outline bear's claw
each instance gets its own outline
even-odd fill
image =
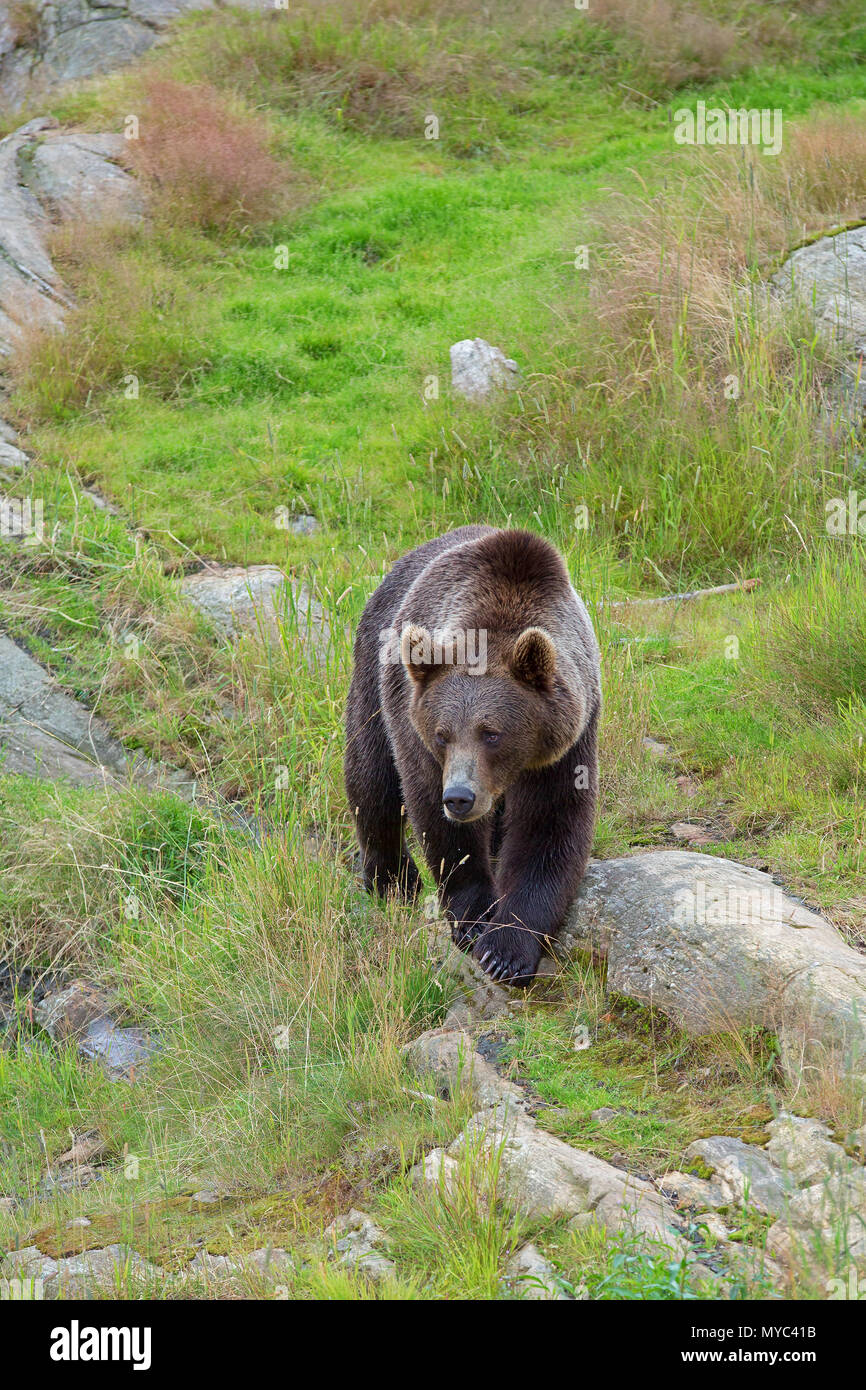
[[[474,951],[475,958],[491,980],[514,987],[526,987],[531,984],[536,974],[541,955],[541,943],[532,932],[522,929],[500,927],[486,930]]]

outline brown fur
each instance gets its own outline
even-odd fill
[[[598,651],[591,625],[556,548],[532,533],[470,525],[436,539],[403,556],[369,600],[357,631],[355,668],[347,708],[346,786],[360,841],[366,885],[371,889],[415,895],[421,885],[418,870],[404,844],[404,807],[453,924],[455,941],[475,954],[492,977],[526,984],[535,975],[544,940],[557,932],[584,871],[591,847],[597,796],[597,728],[601,699]],[[481,671],[465,635],[486,635],[486,664]]]

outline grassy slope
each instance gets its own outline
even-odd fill
[[[353,109],[340,82],[298,89],[312,69],[263,62],[275,45],[271,29],[249,78],[250,28],[195,18],[157,64],[237,88],[268,113],[276,148],[291,159],[294,213],[275,227],[222,239],[160,224],[95,265],[64,252],[84,306],[74,341],[96,344],[86,393],[48,349],[15,398],[39,460],[33,483],[58,527],[52,558],[4,559],[4,619],[59,676],[135,739],[284,818],[283,837],[254,852],[173,805],[0,783],[6,873],[0,901],[9,940],[44,964],[56,951],[118,985],[133,1014],[163,1031],[166,1052],[129,1098],[68,1057],[60,1068],[33,1054],[0,1054],[6,1190],[33,1190],[44,1158],[67,1146],[67,1127],[100,1127],[112,1151],[142,1157],[138,1180],[113,1170],[96,1201],[87,1192],[31,1212],[27,1227],[102,1208],[111,1230],[170,1197],[225,1175],[247,1196],[223,1228],[182,1202],[155,1210],[152,1250],[183,1249],[203,1229],[212,1245],[293,1241],[351,1203],[380,1206],[397,1239],[405,1293],[489,1296],[515,1229],[492,1229],[472,1183],[458,1209],[419,1216],[399,1177],[412,1150],[455,1133],[460,1106],[428,1107],[402,1090],[398,1044],[441,1017],[445,999],[404,914],[367,904],[352,879],[351,842],[339,785],[339,718],[349,665],[348,628],[387,561],[413,541],[468,518],[538,524],[561,544],[590,598],[659,582],[679,587],[748,570],[763,577],[768,597],[650,616],[600,617],[608,691],[604,806],[598,852],[669,841],[669,823],[696,814],[719,830],[721,851],[770,863],[855,933],[862,924],[862,752],[842,714],[804,724],[801,712],[756,695],[769,678],[760,614],[793,562],[780,516],[770,545],[748,532],[737,554],[701,545],[705,501],[683,510],[681,485],[653,494],[652,520],[640,536],[602,520],[588,538],[572,528],[574,505],[645,470],[654,485],[669,447],[656,400],[642,430],[629,415],[598,416],[597,398],[568,375],[579,354],[583,289],[570,262],[592,206],[664,187],[676,164],[662,108],[623,92],[633,85],[664,105],[670,89],[619,34],[547,16],[534,36],[476,29],[458,17],[432,36],[421,19],[395,36],[384,26],[319,34],[317,42],[349,76],[359,55],[415,73],[413,113],[386,90],[379,107]],[[702,1057],[633,1011],[609,1011],[583,976],[552,990],[542,1008],[502,1029],[515,1069],[536,1087],[557,1132],[655,1171],[671,1165],[696,1133],[760,1127],[780,1099],[765,1039],[709,1044]],[[335,634],[324,678],[299,667],[289,618],[285,652],[214,650],[203,624],[183,614],[163,569],[194,554],[313,570]],[[862,27],[840,11],[837,30],[805,6],[791,41],[766,48],[674,98],[784,107],[786,117],[859,98]],[[468,334],[498,342],[524,365],[528,382],[515,408],[478,414],[449,399],[447,344]],[[116,129],[134,99],[126,74],[57,104],[59,117]],[[742,440],[702,435],[702,466],[730,510],[743,486]],[[606,1255],[556,1231],[543,1232],[576,1278],[603,1279]],[[94,479],[149,536],[137,550],[123,522],[94,512],[77,488]],[[273,524],[279,506],[312,508],[325,524],[316,538],[296,538]],[[631,1112],[613,1131],[593,1132],[588,1111],[611,1102]],[[640,746],[648,732],[673,744],[678,767],[659,767]],[[461,76],[423,90],[435,54],[460,63]],[[316,1274],[297,1287],[302,1295],[357,1296]],[[579,428],[563,435],[556,412],[562,393],[577,400]],[[574,1021],[585,1016],[598,1041],[586,1054],[572,1050]],[[416,112],[441,111],[441,141],[422,140]],[[589,436],[607,458],[581,477],[576,461]],[[140,662],[124,661],[121,637],[133,629],[145,639]],[[743,437],[776,427],[771,409],[747,417]],[[126,401],[119,386],[128,371],[140,375],[141,398]],[[692,772],[699,790],[687,800],[672,774]],[[136,923],[120,910],[130,888],[142,899]],[[773,437],[780,451],[803,443],[783,424]],[[739,634],[745,660],[725,660],[725,640]],[[289,245],[289,269],[274,270],[274,246]],[[440,400],[424,402],[423,384],[437,374]],[[802,770],[805,731],[815,748],[811,771]],[[656,1297],[676,1293],[639,1270]],[[142,280],[161,292],[140,299]]]

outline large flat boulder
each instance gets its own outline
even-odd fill
[[[757,1026],[777,1033],[786,1070],[794,1077],[810,1062],[852,1077],[866,1077],[866,957],[846,943],[830,923],[783,891],[768,875],[726,859],[684,851],[663,851],[592,862],[563,929],[559,951],[589,950],[607,961],[610,988],[661,1011],[692,1036]]]
[[[862,226],[818,239],[794,251],[772,278],[771,287],[783,301],[797,300],[812,310],[817,328],[834,340],[842,342],[856,358],[866,353],[866,228]]]
[[[0,771],[54,780],[63,779],[77,785],[99,784],[119,786],[134,781],[152,788],[163,788],[181,793],[191,793],[195,784],[189,775],[169,768],[128,749],[112,734],[106,723],[83,704],[65,693],[47,671],[6,635],[0,634]]]
[[[678,1229],[677,1215],[669,1202],[646,1180],[617,1168],[592,1153],[575,1148],[537,1126],[533,1119],[508,1106],[498,1105],[475,1114],[447,1150],[447,1156],[458,1161],[466,1154],[487,1157],[496,1170],[498,1196],[529,1219],[570,1217],[582,1226],[596,1223],[611,1234],[620,1231],[659,1242],[678,1257],[686,1256],[689,1247]]]

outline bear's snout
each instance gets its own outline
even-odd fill
[[[446,788],[443,793],[443,805],[449,817],[458,820],[465,819],[471,812],[477,799],[471,788],[465,785],[455,784]]]

